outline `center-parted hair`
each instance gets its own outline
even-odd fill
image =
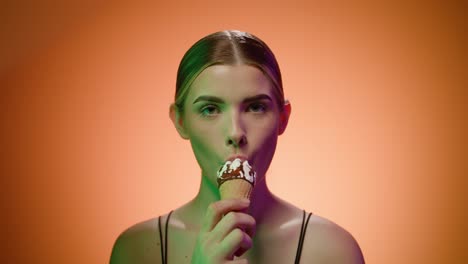
[[[210,66],[217,65],[248,65],[253,66],[262,71],[267,78],[271,81],[277,102],[281,111],[285,103],[281,74],[278,63],[273,53],[267,45],[259,38],[249,33],[236,30],[226,30],[213,33],[199,40],[186,52],[181,61],[178,69],[176,85],[175,104],[179,112],[183,114],[183,108],[190,86],[197,76],[205,69]]]

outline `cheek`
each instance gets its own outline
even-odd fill
[[[278,136],[277,133],[277,123],[274,122],[264,123],[262,127],[258,127],[255,129],[256,133],[250,142],[256,146],[253,146],[256,151],[255,155],[257,163],[256,168],[258,173],[263,174],[267,171],[272,159],[276,148]]]
[[[252,140],[258,142],[257,144],[259,144],[263,145],[268,144],[268,142],[274,141],[277,136],[278,124],[273,118],[269,118],[271,119],[259,120],[254,121],[256,122],[252,122],[253,126],[251,127],[250,132]]]
[[[208,148],[211,146],[216,146],[220,144],[220,138],[219,127],[213,124],[209,124],[202,122],[198,122],[191,125],[189,129],[189,136],[192,142],[195,143],[197,147],[204,148]]]
[[[255,169],[257,172],[259,177],[264,177],[267,172],[269,168],[274,155],[277,143],[277,138],[272,136],[265,140],[261,146],[259,146],[259,150],[256,154],[256,164],[254,165]]]
[[[276,149],[277,139],[277,133],[271,132],[273,131],[269,131],[263,135],[262,140],[258,142],[259,144],[257,147],[259,153],[261,153],[261,158],[263,157],[266,159],[270,159],[270,158],[274,153],[275,147]]]
[[[213,162],[219,159],[218,155],[219,155],[220,142],[219,133],[211,126],[201,124],[197,123],[190,126],[188,131],[190,139],[191,146],[198,163],[202,170],[216,171],[218,164]]]

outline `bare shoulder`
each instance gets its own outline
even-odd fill
[[[138,223],[128,228],[121,233],[116,240],[113,247],[110,259],[110,264],[144,263],[161,263],[160,248],[161,247],[159,237],[158,218],[153,218],[148,220]]]
[[[362,252],[355,238],[346,230],[337,224],[323,217],[316,215],[312,215],[308,224],[303,246],[302,255],[303,263],[329,263],[352,264],[360,264],[365,263]]]

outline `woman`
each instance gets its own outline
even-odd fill
[[[122,233],[115,243],[111,257],[111,264],[130,263],[192,263],[196,264],[245,263],[364,263],[362,253],[355,239],[345,230],[327,219],[306,212],[274,195],[267,187],[265,176],[274,154],[278,138],[286,129],[292,106],[284,98],[281,76],[278,64],[272,52],[263,41],[249,33],[230,30],[211,34],[198,41],[184,55],[178,70],[175,101],[170,107],[170,117],[181,137],[190,140],[194,154],[201,169],[201,181],[199,191],[193,200],[166,215],[134,225]],[[248,160],[257,173],[257,180],[250,199],[232,199],[220,200],[216,173],[226,160],[234,157],[242,157]]]

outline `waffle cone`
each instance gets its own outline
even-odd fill
[[[243,179],[231,179],[233,180],[228,180],[221,184],[219,188],[221,199],[241,198],[245,198],[250,199],[250,196],[253,188],[252,184],[247,181]]]

